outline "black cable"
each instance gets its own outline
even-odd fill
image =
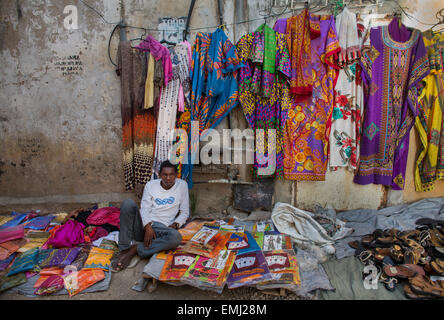
[[[110,38],[109,36],[108,47],[108,56],[111,62],[114,66],[118,67],[118,65],[113,62],[112,59],[110,51],[111,41],[114,33],[119,26],[120,28],[120,23],[118,24],[116,24],[111,33]]]
[[[107,21],[101,13],[90,5],[83,0],[80,0],[83,4],[100,16],[105,23],[114,25],[120,23],[118,22],[112,23]]]

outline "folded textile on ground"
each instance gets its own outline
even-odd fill
[[[246,286],[254,285],[261,282],[267,281],[273,279],[270,273],[264,256],[261,250],[242,254],[238,253],[236,257],[227,280],[227,284],[229,289]]]
[[[40,216],[33,218],[28,221],[24,224],[24,228],[27,229],[42,230],[46,228],[54,217],[55,216]]]
[[[3,243],[11,240],[20,239],[24,237],[24,226],[22,225],[17,225],[19,226],[14,226],[5,228],[0,230],[0,243]]]
[[[73,220],[68,220],[66,223],[59,227],[57,229],[52,236],[51,236],[46,244],[47,246],[51,246],[55,248],[71,248],[77,245],[85,242],[84,237],[84,231],[85,226],[81,223]]]
[[[103,207],[105,208],[101,208],[94,211],[87,217],[86,222],[91,225],[99,225],[110,224],[119,228],[120,228],[120,209],[115,207]]]
[[[14,274],[20,273],[31,270],[34,268],[39,251],[39,248],[35,248],[23,253],[16,257],[13,264],[9,270],[8,275],[9,276],[16,275]]]

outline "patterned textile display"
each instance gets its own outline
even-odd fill
[[[238,254],[248,253],[249,252],[261,250],[261,249],[253,236],[251,232],[246,231],[245,234],[247,238],[248,246],[247,248],[240,249],[238,252]]]
[[[113,251],[115,255],[115,253],[119,252],[118,244],[114,241],[106,239],[103,239],[101,243],[99,247],[99,248]]]
[[[63,268],[53,267],[49,267],[51,268],[46,268],[41,270],[39,274],[40,275],[34,285],[34,288],[38,288],[44,282],[49,278],[52,276],[57,275],[62,276],[64,272],[64,270]]]
[[[0,215],[0,226],[1,226],[6,223],[14,219],[14,216],[8,216]]]
[[[24,237],[24,229],[23,225],[19,225],[17,226],[13,226],[5,228],[0,230],[0,244],[11,240],[20,239]]]
[[[215,258],[219,253],[220,250],[224,249],[227,242],[231,236],[231,232],[221,231],[207,226],[203,226],[193,237],[192,239],[187,242],[183,248],[183,251],[211,258]]]
[[[171,50],[172,72],[172,79],[162,91],[160,97],[158,123],[162,124],[157,127],[155,154],[153,168],[153,172],[158,178],[161,162],[171,159],[169,153],[173,143],[174,138],[172,133],[175,128],[177,111],[178,107],[179,91],[181,84],[184,89],[185,87],[185,100],[188,105],[190,101],[189,92],[189,62],[188,49],[186,43],[179,43]]]
[[[260,247],[265,251],[279,250],[286,249],[292,249],[292,247],[291,238],[288,236],[277,232],[271,231],[264,233],[263,242],[263,247]]]
[[[63,278],[65,287],[68,292],[70,297],[71,297],[81,292],[96,283],[104,279],[105,279],[105,275],[104,271],[99,269],[85,270],[85,269],[80,271],[71,273]]]
[[[42,232],[38,231],[40,232],[31,232],[26,235],[26,244],[25,244],[18,249],[18,252],[24,252],[31,249],[35,248],[39,248],[43,246],[47,241],[50,236],[50,232]]]
[[[12,214],[14,218],[13,219],[3,223],[4,224],[0,225],[0,230],[2,230],[6,228],[13,227],[19,225],[27,216],[26,212],[22,214],[14,212]]]
[[[68,248],[56,249],[52,250],[47,259],[43,261],[40,265],[41,268],[52,267],[63,267],[71,264],[75,259],[79,253],[81,249],[77,247],[73,248]]]
[[[288,109],[290,108],[291,102],[287,80],[291,73],[289,56],[284,35],[273,32],[276,44],[275,73],[271,73],[261,66],[254,57],[254,52],[264,52],[265,32],[253,32],[242,37],[236,45],[240,60],[243,65],[239,73],[239,100],[250,128],[254,130],[256,139],[253,172],[253,176],[260,178],[274,176],[283,177],[283,136],[282,127],[286,120]],[[273,158],[269,154],[269,146],[271,155],[275,148],[276,156],[276,163],[272,162]],[[262,94],[257,94],[255,88],[261,87]],[[276,145],[268,144],[275,139]],[[265,25],[264,30],[270,29]]]
[[[195,261],[196,255],[192,254],[182,251],[175,251],[168,254],[161,272],[159,278],[160,281],[171,281],[175,282],[179,281],[194,261]]]
[[[8,277],[18,273],[22,273],[33,269],[39,252],[38,248],[34,248],[24,253],[22,253],[16,257],[13,264],[9,270],[8,275]]]
[[[252,231],[255,232],[273,231],[273,228],[271,224],[264,221],[261,221],[254,224]]]
[[[179,232],[182,236],[182,241],[186,242],[187,241],[191,239],[204,225],[205,224],[211,224],[215,222],[214,220],[212,221],[192,221],[188,223],[182,228],[178,230]]]
[[[263,248],[264,232],[253,232],[251,233],[256,242],[260,248]]]
[[[27,278],[25,274],[26,273],[21,272],[21,273],[13,275],[14,276],[7,276],[5,275],[0,277],[0,293],[9,289],[20,285],[27,282]]]
[[[44,296],[52,294],[64,288],[64,280],[61,276],[57,275],[54,275],[49,277],[42,283],[38,287],[35,291],[34,294],[41,296]]]
[[[39,216],[30,220],[24,224],[24,229],[44,230],[54,218],[54,216]]]
[[[245,233],[241,232],[242,233],[237,232],[236,233],[232,233],[230,238],[227,242],[226,247],[229,250],[239,250],[249,248],[248,239]]]
[[[365,89],[365,101],[364,120],[362,128],[359,168],[354,178],[354,182],[360,184],[380,184],[390,186],[396,190],[404,189],[406,167],[409,143],[409,133],[417,113],[417,84],[430,72],[428,60],[422,36],[418,30],[409,30],[404,25],[398,26],[398,20],[394,18],[389,25],[371,29],[369,49],[362,53],[361,60]]]
[[[334,63],[334,57],[340,50],[333,16],[309,14],[307,18],[310,24],[319,25],[320,33],[315,33],[310,42],[311,52],[311,63],[304,66],[313,79],[311,95],[302,95],[300,100],[297,94],[289,110],[284,130],[284,174],[286,179],[297,180],[324,181],[328,162],[328,142],[330,131],[330,125],[334,99],[334,89],[338,74],[337,67]]]
[[[444,179],[444,72],[444,34],[440,33],[434,33],[431,29],[423,34],[423,39],[427,50],[429,63],[431,71],[429,75],[423,79],[424,86],[418,99],[418,114],[415,120],[415,126],[418,132],[421,143],[419,147],[418,155],[415,168],[415,185],[416,191],[430,191],[434,189],[435,180]]]
[[[238,103],[237,69],[243,66],[239,61],[236,48],[230,41],[222,29],[218,28],[216,31],[210,34],[202,33],[197,33],[193,49],[191,65],[191,82],[190,121],[199,121],[199,126],[198,131],[200,140],[207,136],[202,134],[205,129],[215,128],[229,113]],[[192,156],[198,149],[198,141],[191,141],[191,128],[188,132],[188,140],[190,147],[187,154],[188,164],[181,160],[182,166],[181,178],[187,181],[191,189],[192,185]],[[179,127],[187,127],[187,123],[180,123]],[[187,120],[188,116],[184,114],[182,120]]]
[[[80,251],[76,258],[70,265],[78,271],[82,270],[86,261],[87,260],[92,247],[91,245],[85,245],[83,246],[82,246]],[[102,243],[104,241],[103,239]],[[108,248],[103,248],[106,249]]]
[[[227,280],[227,284],[229,289],[245,286],[253,285],[262,282],[270,280],[272,277],[270,273],[262,251],[261,250],[242,254],[238,253],[236,257]]]
[[[331,168],[346,167],[352,171],[357,168],[357,162],[359,157],[360,131],[361,117],[364,106],[364,100],[360,67],[360,56],[361,48],[358,30],[358,24],[355,13],[345,8],[336,18],[336,27],[338,34],[338,38],[341,49],[338,63],[341,68],[335,88],[335,99],[333,107],[331,130],[329,141],[329,164]]]
[[[107,271],[108,271],[111,263],[112,256],[114,255],[114,251],[112,250],[104,249],[96,247],[92,247],[89,254],[87,259],[85,262],[83,269],[101,269]]]
[[[33,269],[34,272],[40,272],[42,269],[41,264],[52,254],[50,253],[54,251],[54,249],[40,249],[38,253],[35,261],[35,265]]]
[[[7,269],[14,259],[16,255],[16,253],[12,253],[8,258],[1,260],[0,261],[0,272],[6,269]]]
[[[123,152],[123,160],[125,183],[125,189],[130,190],[139,184],[144,185],[150,179],[153,159],[156,128],[156,123],[155,108],[145,109],[143,107],[144,93],[147,65],[145,53],[132,49],[129,41],[120,41],[118,51],[118,70],[121,80],[121,104],[122,126]]]
[[[24,239],[19,239],[17,240],[11,240],[6,242],[0,243],[0,260],[4,260],[21,248],[25,243],[26,245],[26,240]]]
[[[206,257],[198,256],[182,277],[181,282],[203,289],[213,289],[221,293],[226,282],[226,278],[232,267],[236,254],[235,252],[223,249],[215,259],[211,259]]]
[[[299,273],[299,268],[296,256],[293,250],[280,250],[264,251],[264,255],[269,269],[273,279],[269,282],[276,284],[281,283],[286,283],[290,284],[299,285],[301,281]]]

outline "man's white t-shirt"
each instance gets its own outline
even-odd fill
[[[149,222],[159,222],[168,227],[173,223],[177,222],[180,228],[185,223],[189,215],[189,203],[188,184],[183,180],[176,177],[175,183],[168,191],[161,186],[161,179],[150,180],[145,186],[141,204],[140,212],[144,228]]]

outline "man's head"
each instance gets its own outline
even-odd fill
[[[177,167],[167,160],[162,163],[160,167],[160,177],[163,183],[163,187],[167,189],[171,188],[174,184],[177,176]]]

